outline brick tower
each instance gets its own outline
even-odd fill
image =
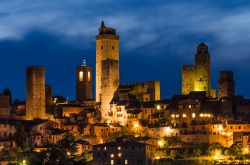
[[[101,105],[101,114],[104,120],[108,118],[109,117],[110,103],[113,97],[114,93],[117,89],[119,85],[119,36],[116,35],[116,30],[112,28],[105,27],[105,25],[103,21],[102,20],[101,26],[99,29],[99,33],[96,37],[96,102],[100,103]]]
[[[31,67],[27,67],[26,70],[26,119],[30,120],[36,118],[46,119],[46,115],[45,96],[45,67],[33,66]]]
[[[227,97],[231,97],[235,95],[235,84],[233,76],[233,72],[231,71],[221,71],[220,74],[220,79],[218,83],[218,98]]]
[[[86,60],[83,60],[83,62],[82,66],[77,67],[76,70],[76,99],[77,101],[81,101],[85,100],[92,99],[92,68],[87,66],[86,65]]]

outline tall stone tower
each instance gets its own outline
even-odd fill
[[[214,96],[215,94],[215,89],[211,90],[210,79],[210,55],[208,49],[208,47],[203,43],[202,43],[197,46],[197,51],[195,55],[195,64],[193,65],[184,65],[182,69],[182,94],[188,94],[193,91],[205,91],[207,96]]]
[[[103,118],[103,119],[107,119],[109,117],[110,103],[113,97],[114,93],[117,89],[119,85],[119,37],[116,33],[116,30],[112,28],[107,27],[106,28],[104,23],[102,20],[101,26],[99,29],[99,33],[96,37],[96,102],[100,103],[101,105],[101,114]]]
[[[194,91],[206,91],[208,97],[209,95],[210,97],[210,56],[207,45],[206,45],[203,43],[202,43],[198,45],[196,54],[195,55],[196,74],[194,82],[195,82],[194,88],[195,87]]]
[[[81,101],[89,99],[92,99],[92,68],[87,66],[86,65],[86,60],[83,60],[83,62],[82,66],[77,67],[76,70],[76,99],[77,101]]]
[[[233,72],[231,71],[221,71],[220,74],[220,79],[218,83],[218,98],[227,97],[231,97],[235,95],[235,84],[233,76]]]
[[[46,111],[45,100],[45,67],[33,66],[31,67],[27,67],[26,70],[26,119],[30,120],[36,118],[46,119],[46,114],[45,109]]]

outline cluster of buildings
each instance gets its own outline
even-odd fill
[[[161,140],[165,137],[175,137],[185,143],[209,143],[218,142],[227,148],[235,143],[239,143],[248,148],[250,135],[250,100],[235,94],[235,85],[233,71],[221,71],[218,83],[218,92],[210,86],[210,56],[208,48],[204,43],[199,44],[195,53],[195,65],[184,65],[182,69],[182,93],[166,100],[160,98],[160,82],[156,80],[141,82],[122,84],[119,80],[119,38],[115,29],[107,27],[102,21],[96,40],[96,72],[95,99],[92,95],[93,68],[84,62],[76,68],[76,100],[69,100],[61,96],[53,96],[52,85],[46,85],[45,74],[45,68],[38,66],[26,67],[26,102],[12,102],[11,93],[5,90],[0,96],[0,148],[3,150],[16,147],[14,136],[17,124],[23,124],[28,134],[30,147],[39,152],[47,149],[61,139],[66,132],[71,132],[76,138],[79,145],[79,154],[86,152],[93,152],[93,164],[150,164],[151,160],[156,158],[155,151],[162,147]]]

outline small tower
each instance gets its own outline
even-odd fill
[[[86,60],[84,59],[81,66],[77,67],[76,70],[76,99],[77,101],[81,101],[89,99],[92,99],[92,68],[87,66],[86,65]]]
[[[231,97],[235,95],[235,84],[233,76],[233,72],[231,71],[221,71],[220,74],[220,79],[218,83],[218,97],[219,99],[223,97]]]
[[[45,68],[43,67],[37,66],[33,66],[31,67],[27,67],[26,72],[26,118],[27,120],[31,120],[35,118],[45,119],[46,117],[46,109],[45,90]]]

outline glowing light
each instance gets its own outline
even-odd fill
[[[175,114],[172,114],[171,117],[174,118],[175,116]]]
[[[83,71],[80,71],[79,74],[79,81],[83,81]]]
[[[195,113],[192,113],[192,118],[195,118]]]
[[[178,115],[177,113],[176,118],[179,118],[179,114]]]
[[[119,145],[118,150],[121,150],[121,147]]]
[[[190,110],[192,107],[191,105],[188,106]]]
[[[90,71],[88,71],[88,81],[90,81],[91,77]]]
[[[157,159],[157,160],[161,158],[158,156],[156,156],[155,159]]]
[[[164,141],[160,140],[158,142],[159,147],[162,147],[163,146],[163,142]]]
[[[123,155],[120,153],[118,153],[118,157],[121,157]]]
[[[221,157],[221,155],[219,151],[217,149],[215,152],[214,159],[220,159]]]
[[[166,127],[165,132],[168,134],[172,133],[171,132],[171,128],[170,127]]]
[[[23,160],[23,164],[26,164],[26,160]]]
[[[136,122],[134,125],[135,128],[138,128],[139,126],[138,122],[137,124]]]
[[[223,130],[223,129],[222,125],[219,125],[217,129],[219,131]]]
[[[204,116],[202,112],[200,115],[200,117],[203,117]]]
[[[248,147],[244,147],[243,152],[244,154],[248,154],[249,152],[249,148]]]
[[[114,156],[114,154],[111,154],[111,158],[115,157]]]
[[[181,116],[185,118],[186,116],[186,114],[184,114]]]
[[[162,106],[158,105],[156,106],[157,110],[160,110],[162,108],[160,107]]]
[[[67,152],[67,155],[70,156],[71,155],[70,152]]]

